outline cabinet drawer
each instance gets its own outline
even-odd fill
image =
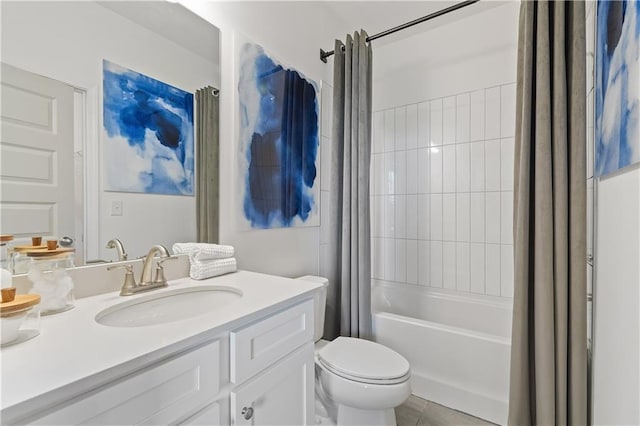
[[[49,425],[56,424],[86,424],[99,425],[140,424],[167,424],[178,421],[190,413],[202,407],[214,398],[218,392],[220,381],[220,359],[219,342],[216,341],[177,357],[152,366],[132,376],[128,376],[113,384],[108,384],[85,397],[35,420],[33,424]]]
[[[313,340],[313,300],[309,300],[256,323],[230,333],[230,380],[234,383],[240,383],[247,378],[252,376],[302,345]]]

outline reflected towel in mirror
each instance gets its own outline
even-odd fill
[[[187,243],[173,243],[172,250],[174,254],[188,254],[191,260],[200,260],[225,259],[233,257],[235,253],[234,247],[229,245],[223,245],[204,243],[196,243],[191,242]]]

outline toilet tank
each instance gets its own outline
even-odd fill
[[[323,335],[325,315],[326,297],[327,296],[328,278],[308,275],[296,279],[319,283],[323,285],[314,295],[314,341],[316,342],[320,340]]]

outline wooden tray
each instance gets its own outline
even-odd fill
[[[40,295],[36,294],[18,294],[13,301],[9,302],[0,303],[0,316],[10,316],[32,307],[40,302]]]
[[[42,257],[51,256],[69,253],[75,252],[75,248],[69,248],[59,247],[53,250],[48,250],[45,245],[45,249],[39,249],[29,250],[25,252],[29,257]]]
[[[45,245],[34,246],[32,245],[18,245],[13,247],[13,250],[17,252],[25,252],[31,250],[38,250],[47,249],[46,243]]]

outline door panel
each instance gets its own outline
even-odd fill
[[[74,89],[60,82],[30,73],[6,64],[2,64],[0,131],[0,162],[1,192],[0,208],[1,218],[0,229],[3,234],[13,234],[18,238],[36,235],[60,237],[65,236],[74,236],[73,125],[74,112],[73,105]]]

